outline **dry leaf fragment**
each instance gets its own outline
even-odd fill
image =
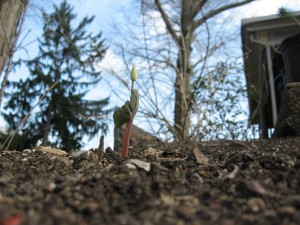
[[[202,165],[208,165],[209,160],[206,156],[202,154],[200,150],[198,148],[194,148],[194,154],[198,163]]]

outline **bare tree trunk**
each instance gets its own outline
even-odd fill
[[[185,37],[184,32],[181,38],[180,47],[180,51],[179,56],[177,60],[177,70],[175,88],[175,94],[174,117],[174,127],[176,132],[175,135],[176,138],[182,141],[187,139],[189,135],[190,120],[189,113],[189,107],[188,105],[190,101],[189,100],[191,96],[191,86],[190,82],[192,74],[192,69],[190,63],[191,47],[191,43],[190,38],[193,34],[193,31],[188,31]]]
[[[178,48],[178,55],[176,67],[176,80],[174,85],[175,89],[174,121],[174,138],[181,141],[187,140],[189,136],[190,120],[190,109],[193,102],[193,93],[191,81],[193,75],[193,68],[191,64],[192,45],[195,39],[194,35],[197,28],[206,23],[207,20],[224,11],[247,4],[256,0],[248,0],[238,1],[234,3],[229,3],[212,10],[203,14],[202,9],[209,0],[184,0],[180,1],[181,14],[179,24],[180,28],[179,33],[176,29],[170,15],[163,7],[163,5],[159,0],[155,0],[155,4],[166,26],[168,33],[176,44]]]
[[[12,58],[20,32],[22,26],[21,16],[25,16],[28,5],[28,0],[0,0],[0,73],[2,72],[6,63],[8,62],[8,67],[3,79],[2,82],[0,94],[0,106],[1,108],[2,97],[3,99],[4,90],[7,80],[10,68],[12,62]],[[21,25],[20,26],[20,21],[21,21]]]
[[[193,73],[190,61],[192,50],[192,46],[194,34],[195,29],[193,24],[194,20],[194,16],[197,14],[195,11],[199,6],[199,2],[187,0],[183,0],[181,4],[182,4],[180,29],[181,31],[181,35],[179,38],[179,55],[177,61],[177,75],[176,80],[175,89],[174,124],[177,138],[181,141],[186,140],[189,136],[190,120],[189,111],[189,107],[191,95],[191,78]]]

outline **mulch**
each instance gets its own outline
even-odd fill
[[[155,140],[134,143],[130,151],[128,160],[121,160],[118,153],[109,150],[104,153],[97,150],[74,152],[67,155],[59,155],[52,153],[27,149],[22,152],[12,151],[3,151],[0,155],[0,225],[17,225],[21,224],[40,225],[68,224],[85,225],[113,224],[148,225],[156,224],[173,225],[195,224],[200,225],[236,225],[240,224],[247,225],[293,225],[300,224],[300,137],[282,139],[257,140],[245,142],[224,140],[207,142],[166,143]]]

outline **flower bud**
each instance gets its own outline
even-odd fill
[[[137,77],[138,73],[137,75],[137,71],[134,65],[133,66],[131,72],[131,79],[132,81],[136,81]]]

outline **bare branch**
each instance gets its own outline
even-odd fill
[[[215,10],[211,11],[199,19],[193,22],[195,23],[193,25],[194,29],[195,29],[201,25],[207,20],[215,16],[220,13],[229,9],[235,8],[240,6],[245,5],[251,2],[256,1],[254,0],[245,0],[241,2],[234,3],[227,5],[224,6]]]
[[[160,0],[155,0],[155,3],[160,13],[165,24],[168,31],[172,37],[175,42],[178,43],[180,42],[180,38],[177,35],[175,30],[174,29],[168,16],[164,9],[163,9],[161,5]]]
[[[207,1],[208,0],[204,0],[202,1],[197,1],[194,6],[191,13],[193,18],[195,18],[199,12],[203,7],[204,5]]]

